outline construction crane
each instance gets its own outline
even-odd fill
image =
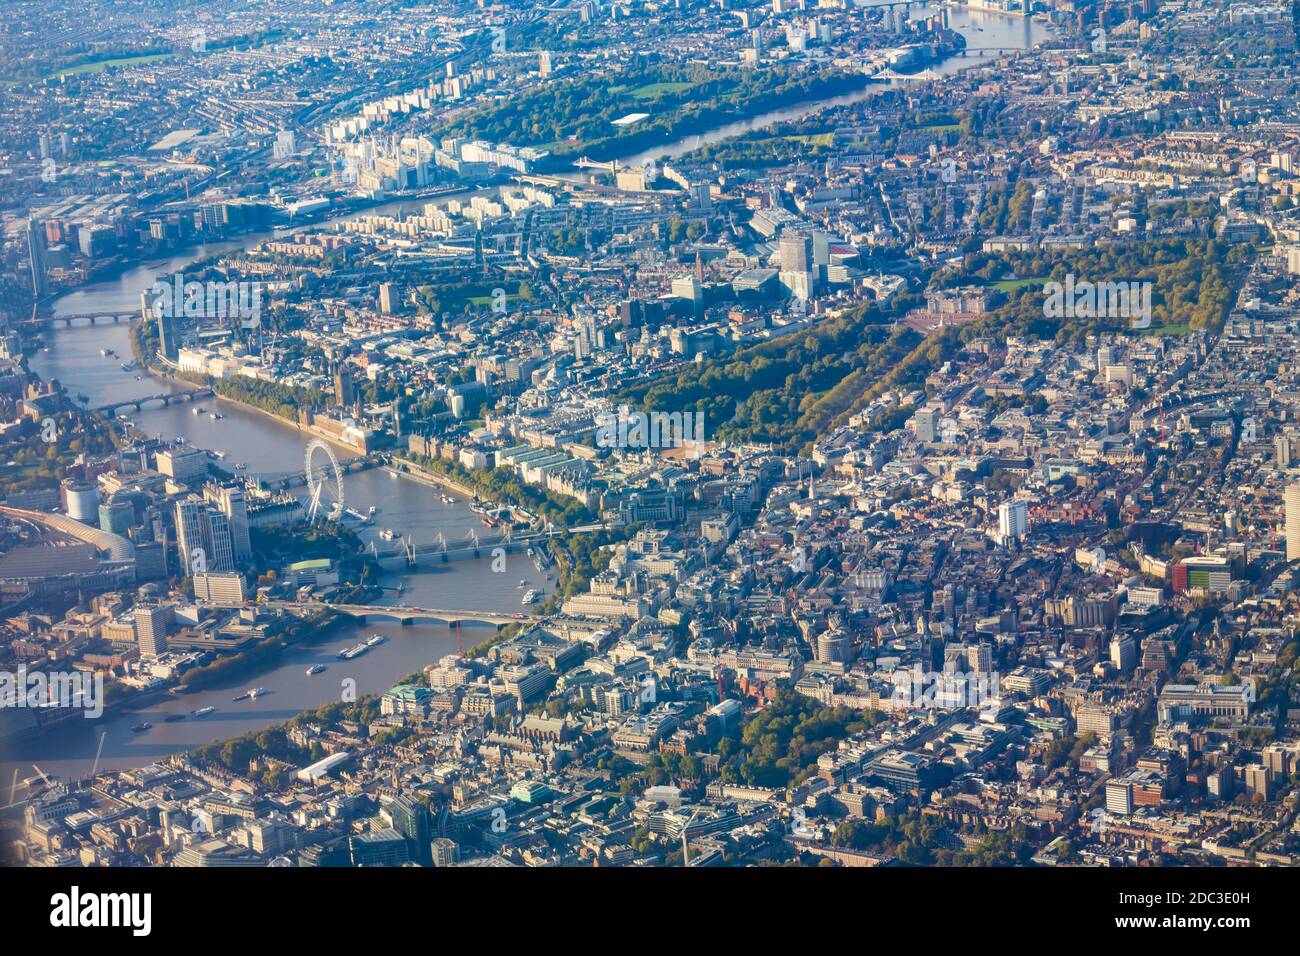
[[[688,832],[690,826],[701,811],[697,808],[691,815],[683,827],[681,836],[683,853],[683,867],[689,867],[689,855]]]

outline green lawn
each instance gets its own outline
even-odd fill
[[[471,302],[477,306],[489,306],[494,299],[489,295],[472,295],[464,301]],[[518,295],[515,293],[506,293],[506,302],[518,302],[523,299],[527,302],[532,302],[533,298],[532,295]]]
[[[1181,324],[1169,325],[1155,326],[1140,330],[1132,330],[1144,336],[1164,337],[1185,336],[1192,334],[1192,328],[1187,323],[1179,323]]]
[[[94,73],[101,72],[107,68],[128,65],[141,65],[171,58],[176,54],[170,53],[157,53],[111,59],[86,63],[58,71],[51,77]]]
[[[992,287],[1004,292],[1011,292],[1031,285],[1046,283],[1046,277],[1039,277],[1037,278],[1032,278],[1008,280],[1001,280],[990,284]]]
[[[800,142],[812,146],[829,146],[833,145],[834,135],[833,131],[824,133],[805,135],[799,135],[784,137],[786,140]]]
[[[483,295],[481,296],[470,296],[463,300],[475,306],[486,306],[490,305],[494,302],[494,298],[490,295]],[[519,301],[534,301],[531,295],[522,297],[517,294],[507,294],[504,298],[507,303]]]
[[[697,84],[689,82],[659,82],[645,85],[631,91],[631,95],[637,99],[648,100],[667,93],[678,93],[689,89]]]

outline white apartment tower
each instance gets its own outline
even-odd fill
[[[1002,503],[999,507],[999,537],[1003,542],[1021,539],[1027,535],[1028,528],[1027,505],[1026,501],[1013,499]]]

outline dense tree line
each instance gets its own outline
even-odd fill
[[[105,419],[97,415],[62,412],[53,417],[52,426],[47,427],[41,422],[24,421],[18,433],[3,446],[5,467],[0,468],[0,500],[14,493],[58,487],[67,467],[83,454],[92,459],[111,454],[116,448],[112,431]]]
[[[1032,335],[1078,346],[1092,333],[1124,331],[1130,327],[1129,318],[1097,316],[1048,316],[1044,308],[1046,282],[1064,283],[1071,274],[1076,282],[1151,282],[1151,332],[1217,331],[1226,319],[1254,247],[1196,238],[1164,238],[1154,240],[1107,244],[1081,249],[1035,250],[1018,253],[977,253],[966,256],[961,267],[936,278],[935,285],[945,287],[979,284],[990,285],[1006,279],[1034,280],[1011,290],[1008,302],[985,318],[960,329],[963,340],[985,336]]]
[[[831,71],[805,75],[780,66],[761,71],[655,64],[637,58],[615,75],[588,75],[541,86],[525,93],[473,112],[448,128],[447,134],[549,148],[557,157],[586,154],[598,159],[614,149],[625,151],[706,129],[730,118],[847,91],[868,83],[864,76]],[[614,127],[613,121],[625,115],[645,111],[652,115],[630,127]]]
[[[816,137],[804,137],[793,135],[773,135],[768,131],[751,133],[704,146],[690,154],[690,161],[715,165],[724,170],[766,168],[787,165],[797,162],[814,163],[836,153],[832,143],[819,141]]]
[[[250,542],[259,566],[275,566],[307,560],[327,559],[338,560],[342,557],[358,553],[362,547],[361,539],[350,529],[337,521],[323,521],[312,526],[302,522],[290,526],[274,525],[250,529]]]
[[[723,737],[719,744],[720,775],[723,782],[769,788],[795,786],[815,774],[817,758],[846,737],[864,732],[883,719],[883,715],[870,711],[858,711],[843,707],[830,708],[792,690],[783,690],[775,700],[744,723],[738,735]]]
[[[833,420],[851,406],[868,383],[884,378],[922,339],[908,328],[890,329],[888,315],[870,302],[799,333],[742,348],[731,354],[684,367],[652,383],[644,383],[626,391],[621,399],[649,411],[701,411],[706,421],[706,437],[740,441],[770,442],[793,450],[813,439]]]
[[[871,303],[795,335],[739,349],[734,353],[685,366],[655,381],[630,388],[619,398],[646,411],[698,410],[704,412],[708,437],[737,441],[770,442],[794,451],[840,425],[886,391],[920,387],[931,372],[976,337],[1004,341],[1008,335],[1053,338],[1063,344],[1080,345],[1090,333],[1128,329],[1128,318],[1045,316],[1043,284],[1052,280],[1064,283],[1067,275],[1093,282],[1152,282],[1152,332],[1214,331],[1222,326],[1242,278],[1252,247],[1194,238],[1171,238],[1084,248],[1005,254],[970,253],[960,267],[935,278],[935,286],[992,285],[1000,281],[1034,279],[1009,290],[1007,303],[961,328],[948,327],[924,337],[907,327],[886,325],[899,313],[920,304],[917,296],[900,295],[887,314]],[[1019,188],[1003,195],[998,220],[1017,221],[1029,197]],[[897,420],[882,416],[879,427]]]
[[[502,467],[489,470],[469,470],[444,459],[410,453],[405,456],[426,470],[438,472],[476,491],[479,496],[489,501],[516,506],[544,518],[561,527],[590,522],[595,517],[589,509],[576,499],[557,496],[541,488],[523,483],[511,469]]]
[[[899,815],[886,815],[879,820],[849,819],[838,826],[832,834],[831,843],[833,847],[893,856],[902,862],[917,865],[933,865],[939,862],[936,852],[945,829],[935,819],[922,816],[914,811]]]
[[[290,421],[297,421],[299,409],[321,409],[333,403],[323,391],[241,376],[228,376],[218,379],[210,379],[210,385],[217,395],[255,407]]]
[[[315,741],[307,748],[301,748],[289,740],[289,730],[313,724],[327,730],[337,730],[343,721],[367,725],[379,716],[379,698],[372,694],[352,703],[336,702],[298,714],[285,724],[247,733],[224,741],[219,741],[197,748],[189,753],[190,759],[200,766],[220,766],[232,773],[248,776],[250,762],[258,758],[267,757],[302,767],[323,758],[327,752]],[[261,782],[274,789],[282,783],[282,774],[271,768],[261,774]]]

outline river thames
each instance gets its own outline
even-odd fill
[[[100,769],[138,766],[179,751],[281,722],[303,710],[339,700],[344,678],[354,679],[358,695],[380,692],[397,680],[457,650],[457,636],[446,624],[377,622],[362,626],[350,623],[320,645],[291,650],[273,669],[244,672],[235,682],[219,684],[203,692],[166,699],[139,711],[74,722],[32,741],[8,742],[2,767],[6,784],[16,764],[24,778],[34,774],[33,763],[48,773],[64,776],[89,772],[98,752]],[[192,414],[188,403],[133,412],[132,419],[145,434],[184,438],[191,444],[226,454],[225,464],[244,463],[251,474],[270,474],[302,469],[309,435],[266,415],[220,399],[202,399],[203,406],[225,416],[219,420]],[[400,595],[387,590],[379,603],[514,613],[521,610],[522,582],[547,594],[554,590],[554,577],[547,581],[525,554],[510,554],[504,572],[494,573],[490,558],[457,561],[414,572],[385,574],[382,585],[403,588]],[[55,327],[48,336],[51,348],[32,359],[31,368],[44,379],[56,379],[73,394],[85,394],[92,405],[170,390],[170,383],[121,369],[120,359],[102,356],[103,348],[130,356],[129,327],[124,323]],[[368,542],[389,528],[424,545],[441,535],[450,542],[485,528],[463,499],[446,505],[440,493],[407,478],[392,478],[386,469],[376,468],[345,476],[347,506],[365,512],[372,504],[377,510],[373,525],[353,528]],[[130,309],[156,276],[183,269],[194,260],[244,243],[219,243],[193,248],[180,255],[144,263],[113,279],[85,287],[58,300],[55,315]],[[388,639],[358,658],[345,662],[334,659],[338,649],[374,632]],[[488,625],[464,625],[462,639],[466,647],[490,637],[496,629]],[[165,717],[210,706],[217,710],[205,717],[167,723]],[[268,690],[255,701],[232,702],[231,698],[254,686]],[[326,672],[311,677],[304,672],[315,662],[327,665]],[[154,726],[137,734],[130,727],[145,720]]]

